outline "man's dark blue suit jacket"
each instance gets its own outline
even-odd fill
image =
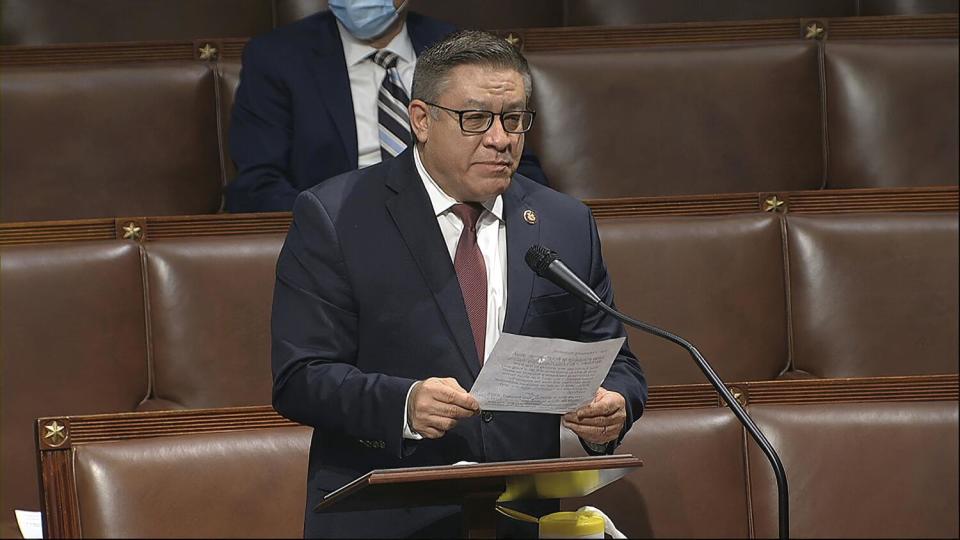
[[[315,428],[310,451],[306,535],[367,537],[415,534],[430,522],[457,510],[447,508],[320,514],[311,511],[324,495],[373,469],[451,464],[461,460],[482,462],[559,457],[560,421],[557,415],[499,412],[463,420],[441,439],[415,442],[402,437],[405,398],[413,381],[434,377],[452,377],[469,390],[481,368],[455,270],[425,189],[415,167],[411,149],[396,158],[324,181],[297,197],[290,228],[278,261],[272,316],[273,403],[282,415]],[[612,287],[601,254],[596,225],[588,208],[578,201],[517,174],[502,197],[507,241],[507,303],[502,332],[592,342],[625,335],[622,325],[536,275],[524,263],[524,254],[534,243],[550,247],[608,303],[613,301]],[[643,372],[625,343],[602,386],[626,397],[627,428],[641,415],[647,392]],[[533,224],[523,218],[528,209],[538,216]]]
[[[298,193],[329,178],[358,168],[357,132],[348,72],[336,19],[329,11],[324,11],[250,40],[243,53],[241,78],[232,112],[229,134],[230,153],[238,171],[237,178],[226,187],[225,210],[232,212],[290,211]],[[409,12],[406,21],[408,33],[417,54],[456,29],[451,25]],[[525,154],[518,171],[544,184],[548,183],[535,156]]]

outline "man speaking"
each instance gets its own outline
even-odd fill
[[[592,342],[626,335],[622,325],[533,273],[524,263],[524,255],[533,244],[549,246],[609,304],[613,302],[612,287],[602,259],[596,225],[585,205],[516,173],[526,134],[536,117],[528,105],[533,83],[527,62],[514,46],[490,33],[467,31],[453,34],[424,52],[417,61],[408,113],[416,144],[395,158],[330,179],[298,195],[292,223],[278,262],[272,319],[273,404],[282,415],[315,428],[310,451],[305,528],[306,537],[392,537],[460,534],[458,506],[318,514],[311,511],[323,496],[373,469],[444,465],[463,460],[485,462],[559,457],[561,424],[574,431],[591,453],[610,453],[642,412],[647,392],[642,370],[625,343],[592,403],[566,415],[482,411],[468,391],[501,333]]]

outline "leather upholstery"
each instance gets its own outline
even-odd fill
[[[232,61],[222,61],[217,64],[218,111],[220,123],[220,152],[224,175],[223,184],[225,186],[236,178],[237,171],[229,152],[229,131],[231,119],[231,114],[239,81],[241,66],[240,62]]]
[[[858,42],[760,42],[743,45],[697,45],[624,49],[529,53],[535,76],[534,106],[539,113],[527,142],[539,157],[553,187],[579,198],[814,189],[955,184],[960,176],[957,157],[958,130],[957,40],[913,40]],[[0,127],[0,152],[11,157],[1,162],[0,219],[10,221],[139,215],[214,213],[221,208],[221,189],[235,177],[227,136],[240,65],[235,61],[212,64],[188,61],[6,67],[0,85],[0,105],[5,110]],[[822,70],[818,50],[825,50]]]
[[[91,242],[78,249],[72,245],[45,245],[0,248],[0,289],[2,296],[0,311],[0,356],[3,360],[2,387],[0,394],[0,451],[2,518],[4,524],[13,519],[13,508],[36,510],[39,506],[32,423],[37,417],[67,414],[90,414],[133,410],[148,393],[148,376],[142,281],[138,245],[128,242]]]
[[[956,402],[818,404],[814,405],[764,405],[750,407],[751,415],[779,454],[786,471],[790,497],[790,533],[793,538],[915,538],[958,537],[958,408]],[[749,477],[756,537],[770,538],[777,536],[776,487],[769,463],[752,441],[748,446]]]
[[[810,42],[711,46],[657,47],[616,50],[527,53],[534,76],[534,105],[539,114],[526,142],[539,157],[553,188],[581,199],[652,195],[816,189],[821,187],[823,166],[820,127],[816,45]]]
[[[857,15],[857,6],[861,3],[854,0],[768,0],[761,2],[746,0],[727,0],[723,2],[707,2],[697,0],[566,0],[566,24],[571,26],[620,25],[696,21],[813,17],[841,17]]]
[[[828,138],[830,146],[827,188],[917,186],[958,183],[958,147],[960,143],[960,105],[958,101],[958,40],[908,40],[849,42],[829,42],[825,44],[825,74]]]
[[[775,216],[767,214],[747,214],[738,216],[707,218],[631,218],[603,219],[598,222],[605,259],[614,284],[618,308],[629,315],[677,334],[691,341],[727,381],[774,379],[787,368],[786,309],[780,224]],[[673,344],[629,328],[630,347],[642,364],[651,385],[694,383],[704,382],[703,375],[685,350]]]
[[[81,43],[119,41],[186,40],[201,38],[250,36],[270,30],[273,22],[273,0],[136,0],[136,6],[132,9],[129,0],[4,0],[0,5],[0,45],[33,45],[55,43]]]
[[[794,352],[794,368],[822,377],[868,376],[943,373],[957,372],[958,344],[958,219],[956,213],[904,214],[812,216],[790,216],[787,221]]]
[[[250,235],[237,237],[182,239],[152,242],[146,246],[146,270],[149,293],[154,385],[154,398],[183,407],[196,408],[269,404],[271,400],[270,342],[270,313],[276,262],[283,240],[280,235]]]
[[[958,411],[956,401],[886,402],[798,405],[752,405],[749,411],[785,463],[790,488],[791,536],[801,538],[957,537],[958,469]],[[301,534],[309,428],[293,427],[92,443],[77,447],[74,462],[83,537],[290,537]],[[583,498],[564,501],[564,510],[591,504],[605,511],[628,537],[776,537],[776,490],[769,464],[752,441],[746,442],[741,426],[726,407],[649,410],[627,435],[617,452],[640,456],[645,465],[619,481]],[[562,430],[562,454],[569,457],[584,455],[581,445],[569,431]]]
[[[704,408],[673,410],[649,410],[627,434],[616,453],[629,453],[643,460],[644,466],[619,481],[586,497],[563,501],[563,510],[574,510],[585,505],[595,506],[608,514],[620,530],[630,538],[746,538],[749,530],[742,429],[734,416],[725,409]],[[569,430],[562,429],[562,455],[568,458],[585,455],[581,445]]]
[[[132,215],[190,214],[215,213],[220,207],[221,184],[213,73],[207,65],[193,62],[153,62],[138,64],[4,67],[0,90],[3,119],[0,129],[2,144],[0,215],[4,221],[70,219]]]
[[[75,450],[75,473],[83,536],[89,538],[119,537],[124,538],[298,538],[303,536],[303,516],[306,493],[306,470],[311,428],[297,426],[293,427],[130,440],[80,446]]]
[[[185,40],[207,37],[231,37],[252,36],[327,8],[327,0],[137,0],[137,10],[130,10],[128,0],[4,0],[0,5],[0,45],[15,45],[107,41]],[[706,2],[699,0],[538,0],[489,0],[481,2],[438,0],[416,0],[411,7],[422,13],[460,26],[493,29],[566,26],[623,25],[671,22],[882,15],[911,15],[927,13],[957,13],[957,0],[786,0]],[[125,24],[111,24],[121,19]]]
[[[773,379],[786,365],[787,327],[793,332],[793,368],[821,377],[957,372],[957,213],[864,215],[748,215],[707,218],[617,218],[598,221],[606,258],[622,310],[692,339],[726,379]],[[1,250],[3,303],[0,332],[5,390],[2,396],[3,517],[12,518],[11,508],[37,509],[31,420],[39,416],[127,411],[149,408],[269,404],[268,317],[274,266],[282,234],[151,240],[141,245],[120,241],[7,247]],[[736,424],[723,411],[648,411],[621,448],[646,459],[648,466],[611,495],[598,494],[601,508],[616,508],[619,500],[643,502],[617,511],[614,518],[640,533],[661,536],[743,535],[742,498],[729,490],[742,473],[725,453]],[[630,341],[653,384],[703,381],[683,350],[635,337]],[[937,462],[940,442],[909,433],[925,443],[916,448],[898,440],[893,451],[913,468]],[[797,514],[797,535],[830,535],[815,522],[828,512],[800,488],[794,492],[809,509]],[[916,531],[907,536],[955,535],[956,525],[933,522],[929,531],[897,522],[891,531]],[[882,425],[907,421],[889,412],[842,416],[810,413],[810,418],[864,419]],[[944,415],[897,404],[915,430]],[[892,493],[880,491],[865,504],[883,507]],[[702,472],[719,482],[708,489],[692,482]],[[791,323],[787,323],[784,276],[789,276]],[[946,417],[948,435],[956,439],[956,411]],[[891,428],[875,444],[889,446],[899,428]],[[789,271],[785,273],[781,219],[785,225]],[[844,452],[844,436],[831,435],[835,452]],[[292,468],[281,474],[300,481],[304,469]],[[770,517],[758,514],[758,534],[774,534],[760,522]],[[302,512],[304,498],[282,512]],[[910,472],[920,479],[932,477],[926,469]],[[815,458],[791,450],[790,460]],[[897,480],[916,492],[922,484]],[[102,486],[93,490],[98,501],[105,496]],[[130,498],[109,505],[138,504]],[[300,526],[302,513],[287,525]],[[862,523],[871,514],[854,515]],[[90,523],[106,523],[102,514]],[[855,476],[861,483],[875,476]]]
[[[932,13],[956,13],[960,7],[960,3],[956,0],[859,0],[859,16],[888,15],[925,14]]]
[[[564,17],[564,4],[555,0],[524,0],[520,2],[513,0],[486,0],[482,2],[471,2],[443,0],[416,0],[410,3],[410,9],[427,16],[450,23],[462,28],[481,28],[490,30],[497,29],[562,26]],[[276,22],[278,26],[292,22],[327,8],[328,0],[275,0]]]

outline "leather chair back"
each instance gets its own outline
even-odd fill
[[[553,188],[579,198],[585,198],[816,189],[821,188],[823,172],[817,47],[813,42],[699,46],[653,47],[630,49],[527,53],[534,79],[533,103],[539,114],[526,141],[540,158]]]
[[[747,538],[749,531],[742,428],[729,411],[717,408],[649,410],[627,434],[616,453],[629,453],[643,460],[644,465],[617,482],[583,498],[565,500],[561,503],[564,510],[574,510],[585,505],[595,506],[605,512],[628,538]],[[575,435],[562,427],[562,456],[573,457],[586,455]]]
[[[235,237],[193,238],[155,241],[145,245],[145,269],[149,292],[154,386],[154,398],[170,406],[194,408],[271,404],[270,337],[270,317],[276,262],[284,237],[280,235],[244,235]]]
[[[693,218],[627,218],[603,219],[598,222],[606,263],[613,282],[618,308],[634,317],[684,337],[695,345],[727,381],[774,379],[787,368],[787,319],[780,223],[776,217],[768,214],[746,214],[736,216]],[[640,361],[651,385],[705,382],[702,374],[687,352],[676,345],[629,328],[629,345]]]
[[[751,415],[779,454],[786,472],[790,498],[790,534],[795,538],[955,538],[958,534],[958,408],[955,401],[750,406]],[[749,442],[747,456],[755,538],[777,537],[777,504],[776,485],[769,463],[756,444]]]
[[[13,519],[13,509],[39,510],[33,427],[36,417],[74,413],[89,414],[135,410],[148,393],[148,367],[140,252],[133,242],[93,242],[80,244],[60,244],[5,247],[0,250],[2,305],[0,309],[0,356],[3,360],[2,389],[0,393],[0,446],[2,517],[4,524]]]
[[[302,538],[306,491],[307,460],[312,429],[300,426],[287,427],[220,433],[205,433],[166,437],[114,441],[106,444],[81,445],[75,448],[75,477],[81,529],[84,538]]]
[[[220,167],[213,71],[208,65],[192,61],[4,67],[0,90],[3,120],[0,124],[0,149],[4,157],[0,165],[3,182],[0,197],[0,216],[5,221],[48,220],[122,216],[217,213],[221,204],[222,177]]]
[[[240,77],[241,65],[240,61],[222,61],[217,63],[217,86],[219,106],[220,124],[221,157],[224,173],[224,186],[236,179],[237,171],[230,155],[229,132],[233,107]]]
[[[270,30],[273,22],[273,0],[137,0],[134,10],[128,0],[73,0],[66,2],[59,0],[4,0],[0,5],[0,45],[35,45],[55,43],[82,43],[119,41],[186,40],[201,38],[250,36]]]
[[[958,218],[956,213],[902,213],[894,214],[833,215],[810,216],[790,215],[787,219],[787,248],[789,256],[793,359],[793,368],[823,377],[914,375],[957,372],[958,344]]]
[[[829,154],[827,188],[896,187],[956,184],[960,175],[957,149],[960,145],[960,97],[958,87],[958,39],[904,39],[887,41],[832,41],[825,44],[824,60]]]

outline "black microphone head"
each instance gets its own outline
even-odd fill
[[[533,245],[528,250],[525,256],[525,260],[528,266],[539,276],[543,276],[544,272],[551,263],[555,261],[558,257],[557,253],[549,249],[539,245]]]

